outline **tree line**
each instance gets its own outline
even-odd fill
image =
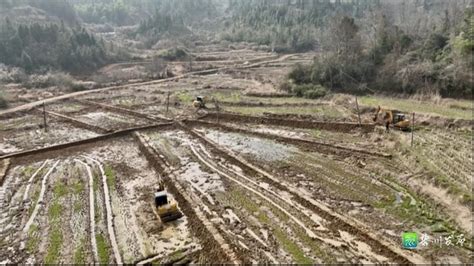
[[[381,4],[364,13],[362,17],[343,15],[330,18],[326,28],[322,31],[320,41],[322,52],[317,55],[312,65],[295,67],[288,77],[290,82],[282,85],[282,89],[292,92],[297,95],[316,95],[312,91],[324,88],[334,91],[356,93],[370,93],[379,92],[402,95],[419,94],[428,96],[435,95],[446,97],[455,97],[472,98],[474,82],[472,76],[474,45],[473,33],[474,29],[474,13],[472,7],[436,1],[412,1],[413,7],[419,2],[418,20],[408,21],[412,26],[397,20],[397,16],[404,16],[402,9],[409,1],[390,7],[397,8],[394,13],[382,0]],[[422,19],[436,19],[433,23],[423,24]],[[417,9],[406,9],[412,14]],[[422,27],[421,31],[415,27]]]
[[[0,61],[6,64],[23,68],[27,71],[31,71],[53,69],[61,69],[70,72],[79,72],[90,69],[92,70],[103,65],[111,60],[106,51],[105,45],[103,41],[97,39],[83,28],[71,28],[67,27],[63,24],[59,25],[54,24],[42,25],[38,23],[30,24],[14,24],[6,17],[0,25]]]

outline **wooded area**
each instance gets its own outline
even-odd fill
[[[472,8],[467,8],[462,12],[454,6],[448,6],[442,11],[443,2],[439,4],[422,8],[429,12],[437,7],[441,14],[438,22],[426,27],[424,31],[415,28],[420,26],[421,20],[411,26],[404,24],[395,25],[395,13],[391,13],[383,6],[376,6],[364,20],[371,24],[365,24],[345,15],[341,17],[333,17],[321,39],[322,52],[315,60],[313,65],[308,67],[298,66],[288,77],[297,84],[318,84],[335,91],[349,92],[354,93],[383,92],[391,94],[408,94],[439,95],[446,97],[472,97],[472,74],[474,45],[473,40],[473,30],[474,20]],[[291,90],[291,86],[286,85],[282,87]],[[465,13],[459,17],[450,15]],[[292,89],[298,89],[297,85]]]
[[[311,66],[298,66],[289,77],[294,84],[283,84],[282,88],[300,95],[312,84],[317,85],[320,91],[328,90],[364,93],[381,91],[396,94],[438,94],[448,97],[469,97],[472,93],[472,89],[473,17],[473,10],[468,1],[414,0],[407,1],[369,0],[336,1],[324,0],[279,0],[275,1],[237,0],[219,1],[215,0],[183,1],[165,0],[103,1],[80,0],[68,1],[29,0],[13,1],[1,1],[0,12],[4,17],[0,22],[0,57],[2,63],[32,71],[56,69],[73,73],[88,72],[109,63],[127,58],[126,50],[120,50],[116,38],[110,43],[97,36],[91,25],[102,25],[102,30],[107,30],[122,38],[133,40],[138,49],[160,47],[155,45],[166,43],[186,47],[204,39],[219,42],[249,42],[258,44],[264,49],[280,53],[313,52],[319,53]],[[324,93],[306,93],[313,95],[324,95]]]

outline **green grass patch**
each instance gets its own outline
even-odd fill
[[[318,100],[307,99],[298,97],[258,97],[242,95],[240,92],[230,91],[232,92],[215,92],[210,95],[219,101],[232,102],[254,102],[258,103],[260,102],[266,104],[284,104],[289,103],[293,104],[306,103],[317,103]]]
[[[34,254],[37,250],[39,243],[40,239],[38,233],[39,230],[38,225],[34,224],[32,224],[29,229],[28,234],[28,239],[26,244],[26,248],[27,250],[30,254]]]
[[[29,218],[31,216],[38,201],[41,189],[39,186],[35,186],[34,189],[33,194],[31,198],[31,201],[32,203],[28,210],[28,214]]]
[[[77,181],[73,183],[72,188],[72,189],[74,193],[74,194],[78,195],[83,193],[85,189],[85,184],[82,180],[78,179],[77,180]]]
[[[49,219],[53,222],[55,222],[52,220],[59,219],[62,212],[62,208],[61,204],[57,201],[53,201],[52,205],[49,207],[48,212]]]
[[[82,210],[83,206],[82,202],[80,200],[76,200],[74,203],[73,208],[75,213],[79,213]]]
[[[260,210],[260,206],[259,206],[254,202],[250,200],[248,196],[247,196],[243,193],[237,190],[233,190],[230,194],[231,198],[240,204],[238,205],[243,207],[247,210],[252,213],[257,213],[257,217],[259,221],[265,224],[270,224],[270,220],[266,214]]]
[[[74,252],[74,264],[85,264],[86,260],[85,256],[85,252],[84,248],[85,244],[84,245],[85,241],[86,240],[82,239],[81,240],[79,244],[76,248]]]
[[[367,105],[369,106],[376,107],[379,105],[386,108],[395,109],[405,112],[412,113],[410,112],[433,114],[442,116],[450,118],[473,119],[473,115],[472,110],[465,110],[457,108],[453,108],[448,105],[439,104],[426,101],[420,101],[408,99],[391,98],[385,97],[365,96],[359,98],[359,102],[363,105]],[[461,105],[466,105],[462,100],[458,103]]]
[[[105,169],[104,170],[106,177],[106,181],[109,188],[115,188],[116,184],[116,177],[115,173],[113,169],[110,165],[105,165]]]
[[[99,223],[101,220],[102,216],[101,209],[99,209],[99,205],[97,203],[96,198],[94,203],[95,213],[95,219],[96,223]]]
[[[193,101],[195,97],[190,94],[191,93],[185,92],[178,92],[176,96],[181,102],[191,104]]]
[[[95,193],[98,190],[99,186],[99,178],[94,172],[93,177],[93,189]]]
[[[233,102],[239,102],[244,101],[242,94],[239,92],[234,92],[226,93],[220,92],[216,92],[210,95],[218,101]]]
[[[63,182],[59,181],[57,183],[56,181],[54,188],[53,187],[53,192],[55,197],[59,198],[67,194],[68,192],[68,190],[66,186]]]
[[[28,177],[32,177],[30,176],[32,175],[34,170],[33,167],[29,166],[25,167],[25,168],[23,172],[23,175],[28,178]]]
[[[49,243],[47,254],[45,258],[45,264],[57,264],[60,255],[60,251],[63,241],[63,235],[60,229],[59,228],[58,224],[52,231],[50,234]]]
[[[321,138],[322,136],[322,131],[317,129],[312,129],[311,128],[310,133],[313,138]]]
[[[273,231],[274,235],[282,246],[285,251],[289,253],[297,264],[312,264],[313,262],[310,258],[306,257],[301,249],[292,241],[291,241],[281,229],[276,229],[274,230]]]
[[[283,249],[291,255],[296,263],[301,264],[309,264],[314,262],[311,259],[305,256],[303,251],[299,248],[297,244],[287,237],[287,235],[283,232],[281,228],[276,225],[271,220],[266,213],[261,210],[261,206],[252,201],[249,197],[244,194],[244,193],[237,190],[232,190],[229,194],[232,200],[234,200],[237,204],[239,206],[243,207],[251,213],[255,214],[257,219],[262,223],[267,225],[272,228],[276,238],[281,245]],[[272,206],[270,208],[274,214],[278,216],[279,220],[286,224],[289,222],[289,218],[281,213],[281,212]],[[307,246],[311,242],[308,237],[303,234],[298,234],[304,241]],[[319,250],[312,249],[313,252],[317,253],[322,256],[323,253]]]
[[[308,115],[322,116],[336,118],[343,116],[338,110],[332,107],[328,106],[321,106],[323,107],[316,106],[312,106],[290,107],[292,108],[284,107],[276,107],[244,106],[232,106],[230,107],[225,107],[226,111],[234,112],[246,115],[263,115],[263,113],[285,114]]]
[[[411,196],[415,199],[416,203],[411,205],[411,197],[403,197],[401,202],[397,204],[395,200],[395,195],[392,196],[375,204],[374,207],[382,209],[387,212],[396,217],[400,220],[405,221],[405,226],[416,226],[421,228],[425,225],[431,226],[433,231],[437,228],[442,228],[448,232],[456,234],[461,234],[454,227],[449,220],[439,214],[434,207],[430,205],[422,198],[411,193]]]
[[[63,242],[63,234],[60,229],[61,215],[63,211],[63,207],[59,201],[60,198],[65,196],[68,192],[68,189],[64,183],[58,180],[53,187],[53,200],[50,207],[48,209],[48,215],[50,226],[52,230],[49,235],[49,239],[48,243],[47,254],[45,258],[45,264],[57,264],[60,256],[60,253]]]
[[[97,234],[96,237],[97,248],[98,252],[99,260],[100,264],[108,264],[109,262],[109,248],[106,241],[105,237],[101,234]]]

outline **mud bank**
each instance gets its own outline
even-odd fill
[[[323,122],[311,120],[302,120],[292,119],[292,120],[277,118],[254,116],[241,115],[228,113],[220,113],[212,112],[200,118],[202,120],[214,120],[245,123],[266,124],[280,126],[284,126],[297,128],[316,129],[341,132],[349,132],[356,129],[360,129],[364,132],[372,132],[375,128],[375,124],[366,124],[364,123],[360,125],[357,123],[329,122]]]

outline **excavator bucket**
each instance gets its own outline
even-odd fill
[[[164,223],[176,220],[182,217],[184,215],[179,211],[174,211],[176,212],[171,212],[164,214],[160,215],[160,220],[161,218],[162,223]]]

